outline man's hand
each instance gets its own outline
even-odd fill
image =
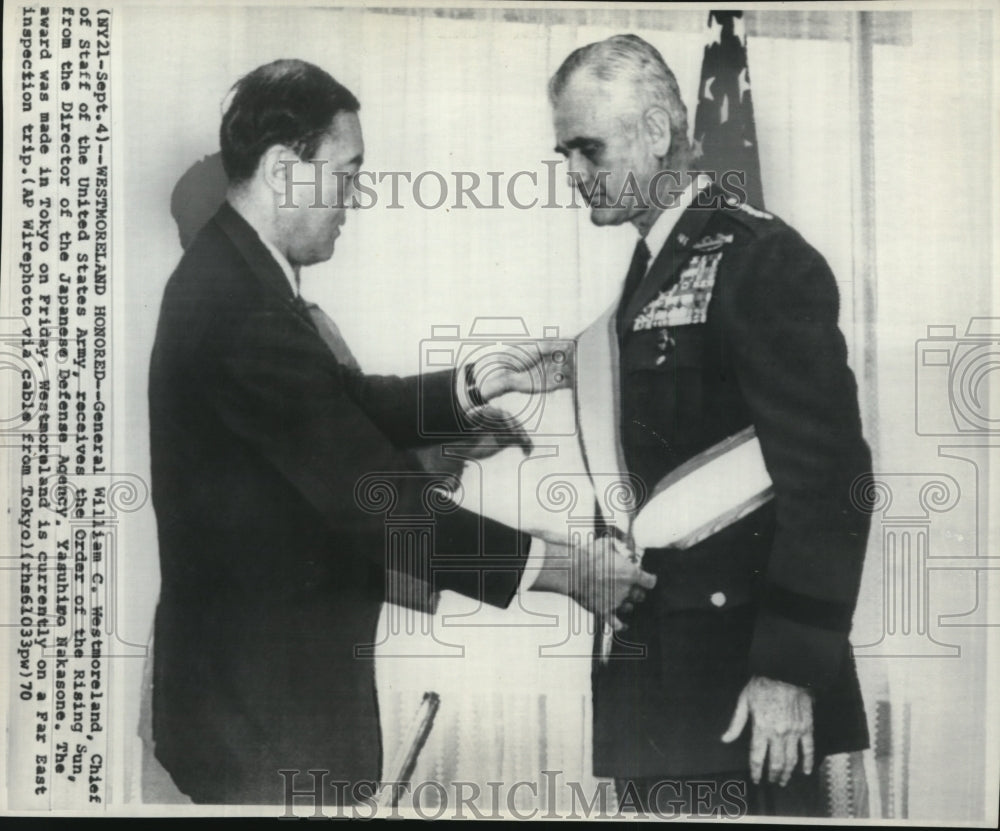
[[[550,539],[545,539],[545,562],[542,570],[531,589],[538,591],[553,591],[567,595],[619,632],[627,627],[618,617],[618,612],[627,612],[645,598],[645,593],[656,585],[656,576],[644,571],[623,553],[610,537],[601,537],[591,546],[569,546]]]
[[[465,416],[473,424],[467,436],[455,441],[418,448],[414,452],[424,469],[433,472],[449,474],[460,477],[468,460],[488,458],[512,446],[519,447],[525,455],[529,455],[533,447],[530,437],[517,419],[501,409],[487,404],[469,411]]]
[[[762,776],[765,757],[769,757],[769,782],[778,782],[784,788],[797,765],[800,743],[802,750],[803,773],[811,775],[814,759],[812,697],[808,689],[769,678],[754,676],[747,684],[740,695],[730,725],[721,740],[729,744],[740,736],[749,718],[752,718],[752,734],[750,752],[750,769],[753,782],[758,785]]]
[[[469,410],[465,416],[473,425],[469,438],[453,442],[454,445],[463,447],[462,453],[468,458],[478,459],[487,458],[511,446],[519,446],[525,455],[529,455],[533,447],[532,441],[521,423],[514,416],[500,408],[490,405],[486,405]]]
[[[476,362],[473,373],[480,393],[485,402],[510,392],[518,392],[528,394],[539,394],[572,387],[575,374],[575,342],[543,339],[532,343],[530,348],[513,348]]]

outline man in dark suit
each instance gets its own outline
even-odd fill
[[[286,791],[280,770],[301,770],[309,788],[307,771],[327,771],[327,781],[348,784],[326,794],[328,802],[363,800],[380,776],[380,741],[372,659],[356,648],[372,645],[386,585],[386,530],[383,517],[365,510],[359,488],[370,474],[383,474],[394,482],[397,512],[421,514],[445,501],[427,497],[428,482],[403,448],[420,443],[418,397],[434,432],[467,428],[457,389],[476,403],[525,384],[523,376],[492,376],[488,390],[450,371],[414,379],[364,376],[355,366],[333,323],[298,295],[298,269],[331,258],[364,152],[356,98],[327,73],[302,61],[278,61],[259,68],[238,83],[221,125],[222,160],[230,183],[227,200],[187,249],[165,290],[150,368],[149,387],[153,496],[158,525],[162,585],[155,623],[153,726],[156,754],[181,790],[198,803],[280,803]],[[505,607],[514,594],[526,559],[526,539],[516,531],[459,508],[437,515],[432,550],[414,553],[414,570],[444,587]],[[654,581],[609,548],[569,552],[549,544],[535,589],[564,591],[609,620],[634,584]]]
[[[655,48],[636,36],[626,34],[572,52],[549,83],[558,148],[590,206],[594,225],[634,224],[640,235],[616,313],[621,452],[627,473],[639,477],[648,494],[666,476],[733,434],[754,427],[773,488],[773,500],[687,550],[646,549],[642,566],[660,577],[656,587],[593,671],[595,774],[615,777],[621,804],[670,813],[762,813],[812,815],[822,812],[815,768],[825,754],[867,748],[866,722],[848,637],[859,586],[869,517],[851,501],[852,483],[870,471],[870,454],[861,432],[856,387],[838,324],[838,294],[833,275],[822,257],[782,220],[727,195],[707,178],[690,173],[687,116],[674,77]]]

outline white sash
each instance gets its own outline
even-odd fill
[[[581,450],[590,480],[594,487],[597,504],[606,524],[618,528],[627,537],[635,508],[629,509],[627,500],[620,500],[621,496],[630,492],[621,440],[621,409],[619,371],[619,350],[615,323],[617,300],[578,336],[576,363],[576,406]]]
[[[615,527],[635,545],[635,556],[641,560],[643,549],[667,547],[686,549],[725,528],[773,498],[773,487],[752,425],[699,454],[667,475],[650,494],[639,514],[620,495],[632,492],[622,447],[620,361],[616,324],[617,301],[580,334],[577,344],[577,419],[581,449],[599,509],[607,525]],[[601,662],[606,662],[611,650],[610,627],[606,627],[601,652]],[[617,486],[619,499],[612,497]]]
[[[637,517],[634,510],[622,510],[605,496],[615,478],[624,489],[630,486],[621,441],[621,408],[619,355],[614,304],[578,337],[577,353],[577,413],[582,451],[604,521],[627,534],[631,532],[638,549],[668,547],[687,549],[731,524],[773,498],[773,488],[754,428],[750,426],[714,445],[676,468],[655,486]]]
[[[614,510],[609,495],[629,496],[632,490],[624,475],[626,468],[621,440],[621,416],[619,350],[616,328],[617,300],[580,335],[577,340],[576,373],[576,403],[580,445],[586,468],[595,492],[596,502],[606,524],[619,530],[628,539],[634,509],[626,498],[621,501],[619,510]],[[613,630],[605,623],[599,657],[601,663],[607,663],[611,651]],[[641,552],[635,552],[636,557],[641,557]]]

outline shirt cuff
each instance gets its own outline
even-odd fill
[[[543,569],[545,564],[545,543],[541,538],[532,537],[530,543],[527,560],[526,560],[520,583],[519,590],[523,592],[532,589]]]

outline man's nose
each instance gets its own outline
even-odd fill
[[[573,181],[582,178],[588,178],[591,166],[585,156],[578,150],[575,149],[570,151],[567,157],[567,174]]]
[[[573,150],[567,158],[567,182],[572,187],[590,186],[593,171],[589,161],[578,151]]]
[[[330,206],[331,207],[341,212],[352,207],[353,199],[353,189],[346,173],[338,172],[334,176],[332,188],[333,190],[333,200]]]

